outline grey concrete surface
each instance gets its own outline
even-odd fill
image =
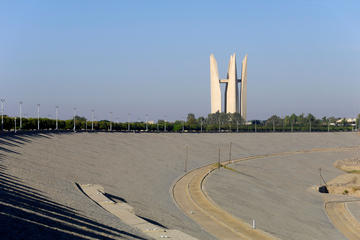
[[[58,239],[71,239],[71,232],[78,234],[77,238],[111,239],[118,238],[133,239],[146,238],[141,233],[129,227],[85,197],[75,186],[73,182],[101,184],[107,193],[126,200],[135,210],[136,214],[170,228],[180,230],[200,239],[214,239],[180,211],[173,202],[169,190],[176,179],[184,174],[185,144],[189,144],[189,157],[188,168],[191,169],[218,161],[218,148],[220,144],[222,160],[228,159],[228,142],[233,142],[233,158],[250,155],[308,149],[319,147],[350,146],[360,144],[360,137],[352,133],[277,133],[255,134],[251,133],[231,134],[171,134],[96,133],[50,134],[24,135],[0,137],[0,168],[3,184],[0,190],[0,204],[7,207],[6,215],[2,209],[0,221],[5,230],[10,218],[14,224],[27,218],[28,228],[17,228],[6,235],[11,240],[11,233],[22,230],[24,238],[30,239],[31,234],[40,239],[38,234],[31,231],[39,228],[45,237],[59,234]],[[266,180],[268,174],[261,161],[258,167],[261,171],[250,172],[258,168],[249,166],[246,172],[253,176],[256,172],[256,178],[247,178],[237,174],[220,172],[220,177],[211,176],[206,186],[216,201],[223,202],[222,196],[234,191],[234,194],[225,198],[226,202],[234,202],[225,206],[234,213],[245,212],[236,210],[247,188],[253,195],[261,190],[248,187],[253,183],[265,179],[268,185],[274,189],[259,193],[260,198],[254,208],[259,208],[268,201],[265,196],[272,197],[272,192],[281,192],[283,197],[293,195],[286,192],[313,184],[311,177],[303,185],[290,181],[284,185],[277,186],[277,178]],[[284,175],[291,177],[300,178],[297,168],[313,177],[316,185],[318,165],[328,165],[329,171],[325,170],[324,175],[329,178],[338,174],[337,170],[332,168],[332,162],[338,154],[318,154],[322,156],[328,155],[324,164],[311,164],[314,159],[305,161],[299,159],[297,165],[290,164],[286,167],[289,171],[274,170],[273,174]],[[294,233],[306,231],[308,223],[299,226],[289,225]],[[325,214],[320,211],[316,219],[311,222],[315,225],[319,222],[325,226],[330,225],[322,220]],[[241,189],[226,191],[227,182]],[[241,203],[246,204],[240,210],[250,208],[246,202],[250,198],[245,198]],[[263,206],[275,207],[281,197],[272,204]],[[317,202],[318,197],[314,195],[309,202]],[[293,206],[297,206],[297,197],[291,197],[295,202]],[[272,208],[266,211],[274,215]],[[305,191],[308,196],[314,194]],[[41,204],[35,208],[29,206]],[[254,215],[249,211],[248,216]],[[65,232],[62,236],[59,232]]]
[[[223,169],[216,171],[208,177],[204,187],[213,201],[228,211],[249,223],[255,218],[256,226],[282,239],[292,239],[296,240],[305,239],[346,239],[329,221],[324,209],[321,194],[314,191],[314,186],[320,185],[319,168],[321,168],[325,180],[330,180],[343,173],[343,172],[333,167],[333,162],[354,155],[354,152],[338,152],[334,153],[310,153],[288,156],[271,157],[247,161],[229,166],[239,172]],[[344,135],[335,135],[330,138],[317,139],[307,139],[308,143],[304,141],[307,137],[299,137],[298,143],[284,142],[283,146],[290,144],[305,149],[307,144],[313,145],[315,147],[331,146],[335,147],[348,145],[349,146],[358,145],[360,136],[354,135],[355,138],[351,139]],[[274,141],[274,147],[280,149],[277,137]],[[352,211],[360,210],[354,206]]]

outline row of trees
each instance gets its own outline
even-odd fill
[[[333,117],[318,119],[311,114],[306,115],[302,114],[298,115],[293,114],[282,118],[275,115],[266,120],[255,120],[246,123],[239,113],[229,114],[219,112],[214,114],[209,114],[206,118],[202,117],[196,118],[193,113],[188,114],[186,121],[165,122],[164,120],[160,120],[156,123],[136,122],[111,122],[107,120],[96,121],[92,122],[83,117],[76,116],[75,120],[76,130],[100,130],[107,131],[111,130],[116,131],[150,131],[154,132],[158,131],[177,132],[181,132],[185,131],[190,132],[258,132],[285,131],[350,131],[354,130],[354,126],[350,125],[345,121],[339,126],[335,124],[338,119]],[[38,118],[22,118],[22,123],[21,130],[37,130],[39,125],[39,130],[56,130],[56,120],[47,118],[40,118],[38,123]],[[1,129],[9,131],[14,130],[16,121],[16,129],[20,130],[20,119],[4,116],[4,121]],[[73,130],[74,126],[74,122],[71,118],[70,120],[58,120],[57,127],[58,130]],[[360,113],[356,125],[359,126]]]

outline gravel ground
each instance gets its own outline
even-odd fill
[[[309,149],[321,147],[351,146],[360,144],[360,137],[352,133],[296,133],[186,134],[85,133],[69,134],[11,135],[0,137],[0,171],[1,175],[0,202],[0,233],[3,239],[82,239],[86,238],[101,239],[147,239],[141,233],[125,225],[84,196],[76,187],[74,183],[93,183],[102,185],[107,193],[125,200],[134,207],[137,214],[170,228],[181,230],[200,239],[215,239],[188,218],[176,207],[169,192],[173,183],[184,174],[185,146],[189,145],[189,157],[188,168],[191,169],[218,161],[218,149],[220,145],[222,160],[228,159],[228,144],[233,141],[232,150],[233,159],[249,155]],[[313,227],[315,234],[319,235],[328,229],[333,231],[336,236],[328,239],[341,239],[341,235],[333,230],[322,209],[315,213],[307,209],[308,204],[314,208],[321,202],[320,197],[306,189],[314,184],[318,184],[318,166],[324,167],[324,175],[329,178],[335,177],[340,172],[331,165],[339,157],[345,157],[346,153],[336,154],[315,153],[306,155],[315,158],[296,156],[282,159],[276,171],[269,173],[266,167],[278,163],[278,159],[263,159],[241,164],[251,165],[245,169],[238,165],[239,169],[257,178],[251,178],[230,172],[221,171],[210,176],[206,188],[215,201],[221,203],[226,209],[237,214],[257,217],[251,212],[255,209],[269,209],[265,211],[272,216],[278,215],[284,219],[277,224],[271,224],[271,232],[279,231],[279,236],[291,231],[300,233],[308,230],[312,225],[321,224],[321,227]],[[290,207],[296,209],[303,218],[290,215],[285,211],[274,211],[284,198],[291,203]],[[262,185],[264,180],[266,192],[253,186],[253,182]],[[288,218],[295,219],[287,228],[282,225]],[[267,199],[280,192],[280,196],[269,204]],[[307,213],[316,217],[308,222]],[[327,239],[325,238],[305,237],[301,239]],[[258,221],[259,227],[266,224]],[[289,176],[295,180],[288,181]],[[283,239],[299,239],[290,237]],[[258,198],[255,202],[253,197]]]

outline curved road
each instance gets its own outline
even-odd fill
[[[218,168],[218,164],[212,164],[191,171],[186,174],[175,183],[173,187],[173,197],[178,207],[184,211],[186,215],[193,219],[196,222],[206,231],[210,233],[219,239],[224,239],[228,240],[237,239],[252,239],[257,240],[278,239],[268,233],[258,229],[254,229],[248,224],[228,213],[210,199],[203,187],[203,183],[206,177],[214,170]],[[358,240],[360,235],[358,227],[359,223],[353,218],[350,225],[349,217],[343,217],[351,215],[348,211],[337,204],[326,203],[325,207],[328,214],[334,225],[347,237],[351,240]],[[232,163],[260,158],[317,152],[326,152],[347,151],[356,149],[358,147],[349,147],[345,148],[328,148],[314,149],[303,151],[287,152],[263,155],[253,156],[243,158],[231,161]],[[223,166],[229,164],[229,160],[220,164]],[[345,234],[345,232],[350,232],[354,234]]]

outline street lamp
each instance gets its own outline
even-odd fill
[[[148,114],[146,114],[146,133],[148,130]]]
[[[59,106],[54,107],[56,108],[56,114],[55,112],[56,120],[56,130],[58,130],[58,110]]]
[[[110,112],[110,131],[112,131],[112,112]]]
[[[4,117],[4,107],[5,99],[1,99],[1,129],[3,132]]]
[[[168,131],[166,129],[166,120],[167,116],[165,114],[164,119],[164,132]]]
[[[130,118],[131,114],[129,112],[128,114],[128,132],[130,132]]]
[[[73,108],[74,112],[73,123],[74,121],[73,131],[76,132],[76,108]]]
[[[94,110],[91,110],[92,114],[92,124],[91,129],[93,132],[94,128]]]
[[[38,126],[38,132],[40,129],[40,119],[39,121],[40,117],[40,104],[37,104],[37,112],[38,124],[37,128]]]
[[[19,129],[23,128],[22,127],[22,106],[23,102],[21,100],[19,103],[19,110],[20,124]]]

